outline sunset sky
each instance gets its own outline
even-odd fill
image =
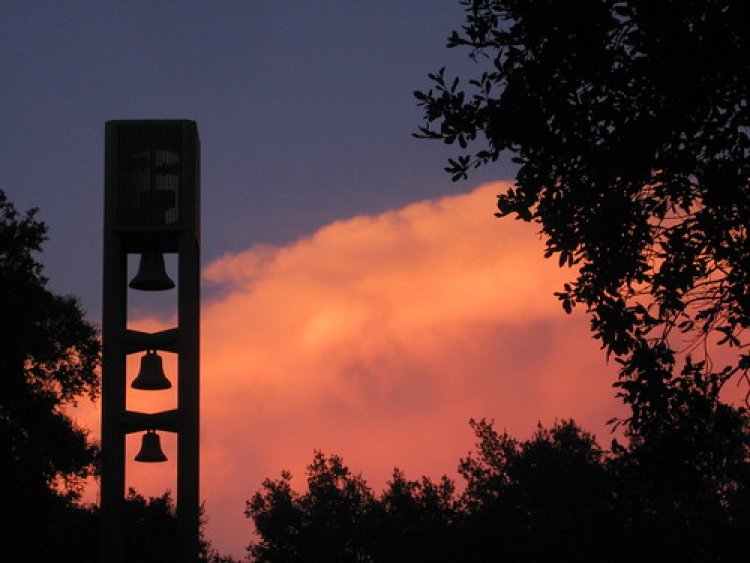
[[[445,38],[463,19],[455,0],[415,0],[407,2],[15,2],[0,4],[0,69],[4,78],[0,91],[0,186],[20,209],[40,206],[40,218],[50,226],[50,240],[42,257],[53,290],[77,295],[93,323],[101,322],[101,298],[104,122],[115,118],[185,118],[197,121],[202,145],[202,491],[208,518],[207,536],[221,552],[242,556],[252,528],[243,515],[244,503],[265,479],[289,468],[300,486],[315,449],[339,455],[379,491],[396,465],[412,478],[450,474],[473,445],[468,419],[487,417],[520,438],[528,437],[537,423],[572,417],[608,443],[605,420],[622,412],[611,390],[614,370],[589,336],[586,317],[564,314],[552,294],[571,273],[542,258],[543,245],[535,226],[493,218],[495,200],[514,173],[504,162],[477,172],[468,182],[453,185],[442,169],[449,152],[441,145],[411,138],[421,118],[411,92],[429,86],[426,74],[444,65],[464,74],[472,65],[463,54],[444,49]],[[128,484],[149,495],[174,487],[175,438],[163,433],[167,464],[128,466]],[[173,326],[174,296],[131,296],[130,327],[149,331]],[[171,392],[130,392],[128,407],[151,411],[175,406]],[[75,416],[98,436],[98,405],[82,404]],[[167,374],[174,382],[174,358],[165,353]],[[129,458],[137,452],[139,436],[129,437]],[[135,377],[138,358],[132,357],[128,377]]]

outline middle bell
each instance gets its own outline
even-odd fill
[[[166,456],[161,448],[160,439],[159,435],[153,430],[147,430],[147,432],[143,435],[141,449],[134,459],[135,461],[151,463],[152,462],[159,462],[168,461]]]
[[[171,383],[164,373],[162,359],[154,350],[148,350],[145,355],[141,358],[141,364],[139,372],[137,376],[131,384],[132,388],[143,390],[162,390],[171,388]]]

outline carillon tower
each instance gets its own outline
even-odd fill
[[[177,433],[177,484],[176,505],[179,533],[177,559],[186,563],[197,561],[199,544],[199,140],[195,122],[186,120],[125,120],[106,123],[105,153],[104,273],[103,278],[102,439],[101,502],[102,530],[102,562],[116,563],[124,560],[126,539],[123,512],[125,489],[125,438],[128,433],[142,434],[142,447],[135,460],[139,462],[158,462],[167,460],[160,446],[160,431]],[[127,327],[128,286],[135,291],[177,291],[177,326],[154,334],[133,330]],[[177,409],[153,413],[126,410],[126,357],[131,354],[140,355],[140,370],[130,387],[145,392],[177,392]],[[164,373],[160,352],[177,353],[177,379],[175,387]],[[178,273],[176,283],[166,274],[164,254],[176,254]],[[130,254],[139,256],[139,267],[135,276],[128,281],[127,265]]]

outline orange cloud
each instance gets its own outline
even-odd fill
[[[217,259],[204,269],[204,283],[219,295],[202,309],[202,492],[209,516],[208,535],[219,549],[241,555],[250,538],[251,526],[243,517],[244,502],[263,480],[288,467],[301,486],[304,468],[315,449],[340,454],[376,488],[382,487],[396,465],[413,477],[454,472],[458,460],[474,445],[467,419],[487,416],[518,437],[528,436],[539,419],[548,424],[556,418],[573,417],[587,428],[606,433],[603,420],[622,411],[612,394],[613,371],[590,336],[586,319],[579,315],[565,316],[553,294],[570,274],[542,258],[543,246],[533,226],[493,216],[496,195],[505,189],[505,184],[488,184],[469,193],[422,202],[375,216],[362,216],[331,223],[310,236],[283,247],[260,245]],[[128,476],[139,489],[156,494],[163,490],[162,467],[129,468]]]

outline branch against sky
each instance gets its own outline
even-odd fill
[[[747,381],[750,364],[745,330],[750,324],[750,224],[748,76],[750,7],[740,0],[698,2],[633,0],[555,1],[462,0],[467,15],[464,24],[448,38],[448,47],[465,47],[477,62],[477,76],[450,78],[444,69],[430,75],[432,90],[414,92],[426,120],[415,136],[458,145],[465,153],[450,160],[446,170],[454,180],[466,179],[472,169],[495,161],[508,150],[519,167],[515,184],[498,198],[499,217],[511,216],[539,224],[547,245],[545,255],[572,269],[572,279],[556,294],[567,312],[579,304],[590,314],[592,333],[621,365],[619,386],[622,398],[634,408],[629,427],[638,430],[647,420],[666,419],[674,396],[692,385],[707,386],[715,397],[732,377]]]

